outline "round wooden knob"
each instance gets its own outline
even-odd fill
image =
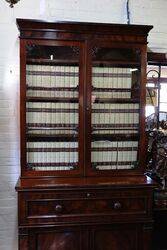
[[[62,211],[62,207],[63,209],[62,205],[56,205],[55,210],[57,213],[63,212]]]
[[[115,202],[114,205],[114,209],[117,210],[121,209],[122,206],[120,202]]]

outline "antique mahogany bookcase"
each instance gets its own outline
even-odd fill
[[[145,119],[145,96],[147,49],[147,35],[152,26],[66,22],[48,22],[35,20],[17,19],[17,23],[20,33],[20,115],[21,137],[21,176],[16,187],[18,194],[19,237],[19,249],[24,250],[144,250],[150,249],[152,225],[152,197],[154,185],[150,179],[144,175],[146,154]]]

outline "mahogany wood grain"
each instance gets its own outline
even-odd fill
[[[78,232],[68,232],[62,231],[64,232],[58,232],[40,233],[38,234],[37,239],[38,250],[65,250],[63,249],[72,250],[81,250],[80,243],[80,236]]]
[[[21,177],[16,186],[18,197],[19,250],[150,250],[152,226],[153,191],[155,184],[152,180],[144,175],[146,149],[144,112],[145,98],[146,66],[146,53],[147,35],[152,26],[136,25],[108,24],[65,22],[47,22],[36,20],[17,19],[17,25],[20,31],[20,57],[21,61],[20,82],[20,108],[21,142]],[[137,93],[135,88],[133,98],[127,100],[118,98],[113,100],[100,98],[95,102],[108,103],[140,103],[140,133],[133,135],[111,134],[101,135],[92,135],[91,114],[92,70],[93,65],[98,67],[103,66],[141,68],[141,92]],[[42,101],[49,102],[79,102],[79,126],[78,130],[79,134],[75,137],[60,135],[47,136],[40,134],[33,135],[26,131],[26,102],[38,102],[38,106]],[[79,66],[79,99],[68,97],[63,99],[59,98],[26,97],[26,65],[58,65]],[[27,168],[26,155],[26,142],[43,141],[62,141],[79,141],[79,155],[79,166],[70,171],[36,171]],[[125,141],[130,139],[134,141],[139,139],[140,146],[138,159],[139,163],[138,168],[133,170],[101,171],[93,170],[91,164],[91,140]],[[41,59],[39,55],[33,58],[26,56],[26,46],[34,45],[50,47],[52,52],[55,46],[62,46],[70,48],[75,47],[79,48],[79,60],[70,56],[64,57],[61,62],[48,59],[48,53]],[[141,51],[140,62],[133,58],[129,60],[107,60],[101,55],[100,59],[92,60],[92,50],[95,46],[111,49],[128,49]],[[36,150],[40,151],[42,147],[38,146]],[[52,91],[61,90],[53,87]],[[56,147],[54,152],[58,151]]]
[[[132,221],[137,216],[138,221],[143,221],[144,218],[149,219],[152,215],[150,209],[152,201],[152,198],[150,194],[150,190],[138,188],[133,189],[129,188],[124,188],[122,190],[114,188],[106,189],[107,188],[99,189],[91,188],[79,190],[75,188],[71,189],[61,190],[54,189],[49,191],[45,190],[45,193],[41,190],[37,191],[24,191],[19,194],[19,209],[20,207],[19,216],[20,225],[30,224],[34,225],[36,224],[57,222],[58,223],[63,223],[72,222],[79,223],[79,221],[91,222],[110,221],[126,221],[127,219]]]
[[[138,250],[138,233],[139,227],[135,225],[134,226],[128,225],[128,227],[126,226],[110,227],[99,228],[95,229],[94,234],[94,245],[92,249],[93,250]]]
[[[162,65],[166,66],[167,64],[167,62],[166,53],[160,53],[148,52],[147,55],[147,60],[149,65]]]
[[[20,235],[19,238],[19,244],[18,244],[19,246],[19,250],[28,250],[29,249],[28,244],[28,235],[24,236],[26,235]]]
[[[126,176],[126,179],[124,176],[120,176],[116,175],[118,176],[108,177],[90,177],[84,178],[80,177],[76,178],[69,177],[69,178],[36,178],[23,178],[19,179],[17,183],[16,188],[17,191],[36,190],[41,190],[39,189],[46,190],[58,189],[83,188],[88,188],[93,187],[97,189],[106,187],[106,188],[110,189],[111,187],[115,189],[130,188],[140,187],[144,188],[152,188],[156,187],[157,184],[149,177],[143,175],[137,176]]]

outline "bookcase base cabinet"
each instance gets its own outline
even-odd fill
[[[27,186],[30,180],[25,181],[22,188],[20,183],[17,187],[18,191],[19,211],[19,249],[22,250],[150,250],[152,229],[152,199],[153,185],[149,184],[145,185],[143,181],[142,185],[133,184],[129,185],[121,183],[117,181],[107,183],[107,179],[102,178],[96,185],[90,187],[86,187],[89,183],[77,186],[70,187],[71,183],[64,179],[64,186],[58,187],[61,184],[57,182],[56,187],[49,188],[54,184],[51,180],[46,183],[45,188],[40,187],[38,183],[30,188]]]
[[[20,250],[78,250],[139,250],[150,249],[151,224],[146,224],[138,223],[136,224],[105,225],[101,225],[83,226],[84,225],[70,227],[68,226],[64,226],[59,228],[53,227],[49,228],[49,227],[44,228],[40,227],[38,228],[24,229],[23,227],[22,232],[26,231],[27,235],[20,234],[19,247]]]

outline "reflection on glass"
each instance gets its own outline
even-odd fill
[[[92,117],[91,121],[92,125],[92,150],[91,157],[92,167],[99,170],[124,169],[132,169],[137,166],[138,154],[139,123],[139,106],[140,84],[140,55],[139,51],[127,49],[96,48],[96,53],[93,57],[92,78]]]
[[[35,170],[69,170],[77,168],[78,164],[78,133],[79,119],[78,114],[79,106],[78,102],[79,80],[79,52],[78,48],[61,46],[46,46],[32,45],[27,47],[26,86],[27,84],[26,98],[27,96],[26,111],[27,141],[27,168]]]

